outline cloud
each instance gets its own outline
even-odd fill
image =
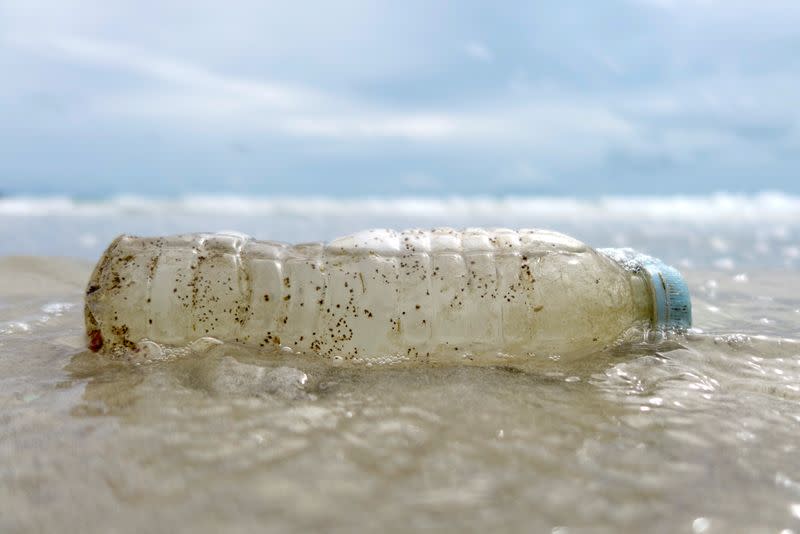
[[[478,42],[468,42],[464,47],[466,54],[472,59],[481,62],[492,62],[494,58],[493,54],[485,44]]]
[[[445,115],[405,114],[407,115],[375,114],[366,116],[352,118],[340,116],[319,116],[311,118],[289,118],[284,124],[284,129],[292,135],[342,138],[365,137],[390,138],[395,137],[422,140],[430,140],[453,137],[457,132],[458,119]]]
[[[630,135],[633,129],[625,120],[607,109],[575,97],[557,98],[552,95],[539,95],[514,103],[488,101],[470,109],[451,107],[427,110],[381,105],[362,99],[334,94],[319,88],[279,81],[247,78],[223,74],[187,61],[146,52],[140,49],[111,42],[72,36],[62,36],[32,42],[20,38],[13,41],[17,46],[68,64],[89,65],[104,71],[137,76],[146,82],[133,89],[127,88],[97,91],[84,106],[103,117],[126,117],[130,120],[182,121],[186,124],[211,124],[223,131],[257,131],[299,137],[326,138],[340,140],[367,139],[402,139],[413,141],[515,146],[552,150],[567,138],[578,139],[588,136],[603,136],[609,139]],[[592,149],[586,145],[577,151],[585,155]]]
[[[225,7],[213,2],[188,3],[165,6],[153,17],[154,4],[127,2],[109,4],[93,0],[33,0],[0,6],[0,62],[4,67],[4,82],[0,86],[0,142],[6,145],[0,173],[28,176],[34,167],[51,174],[54,169],[31,157],[39,147],[61,154],[60,168],[76,176],[100,157],[90,150],[101,131],[109,161],[138,161],[139,150],[174,154],[176,145],[185,149],[182,158],[166,158],[169,172],[191,174],[204,149],[240,141],[254,148],[234,162],[255,162],[248,178],[247,169],[231,170],[256,182],[267,165],[277,173],[289,167],[331,169],[345,161],[369,174],[376,168],[409,169],[459,188],[465,172],[473,172],[476,182],[492,179],[554,187],[565,177],[670,172],[675,181],[693,187],[690,173],[722,176],[733,171],[796,180],[785,171],[799,165],[800,113],[794,103],[800,68],[793,51],[799,44],[800,4],[786,1],[613,0],[602,8],[593,3],[507,3],[485,11],[410,0],[411,5],[353,0],[320,9],[318,17],[308,18],[307,9],[288,4],[250,1]]]
[[[426,173],[417,172],[413,172],[401,176],[399,182],[405,187],[412,191],[430,191],[443,190],[443,183],[438,179]]]
[[[671,9],[688,8],[700,6],[709,6],[714,4],[714,0],[635,0],[638,2],[645,5],[665,9]]]
[[[278,108],[294,108],[322,102],[326,99],[325,95],[302,86],[244,79],[222,75],[188,62],[146,53],[136,48],[115,43],[73,36],[63,36],[33,41],[23,38],[12,38],[12,42],[43,54],[53,56],[72,63],[92,64],[100,67],[132,73],[156,81],[198,91],[223,95],[229,98],[241,98]]]
[[[13,40],[16,44],[69,63],[86,64],[139,76],[151,82],[151,86],[145,89],[116,91],[96,96],[91,108],[102,114],[171,119],[179,118],[193,122],[236,122],[240,127],[254,122],[260,130],[277,130],[289,135],[340,138],[399,138],[427,140],[450,137],[455,133],[457,119],[442,113],[392,113],[386,110],[375,110],[366,105],[313,88],[291,83],[249,79],[221,74],[188,62],[147,53],[135,48],[108,42],[70,36],[32,42],[21,39]]]

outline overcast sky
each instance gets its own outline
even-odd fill
[[[454,2],[422,0],[309,2],[217,1],[0,0],[0,193],[61,193],[89,196],[129,193],[166,195],[203,192],[364,195],[399,194],[564,194],[568,195],[773,190],[800,192],[800,3],[796,0],[657,0]]]

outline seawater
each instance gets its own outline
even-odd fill
[[[372,200],[204,198],[163,200],[120,198],[90,203],[60,198],[0,199],[0,505],[0,531],[232,532],[405,531],[412,529],[565,532],[800,532],[800,208],[798,198],[777,194],[746,196],[624,199],[430,199]],[[120,232],[149,235],[194,231],[239,230],[261,238],[297,241],[325,240],[368,227],[430,227],[441,226],[545,227],[568,233],[594,246],[630,246],[679,266],[688,280],[694,301],[695,329],[686,335],[635,343],[570,364],[554,358],[535,369],[457,366],[339,365],[308,356],[278,352],[252,352],[236,346],[209,344],[178,352],[165,360],[112,359],[85,351],[81,302],[88,273],[101,250]]]

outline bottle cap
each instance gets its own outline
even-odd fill
[[[687,329],[691,327],[692,319],[691,301],[687,284],[678,270],[653,257],[650,261],[642,262],[642,268],[649,276],[654,297],[655,326],[670,329]]]
[[[657,328],[674,329],[687,329],[691,327],[692,321],[691,301],[688,286],[679,271],[658,259],[626,249],[602,249],[601,252],[618,262],[627,269],[636,272],[644,272],[649,282],[653,298],[654,309],[653,326]]]

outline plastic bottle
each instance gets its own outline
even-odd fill
[[[108,247],[91,276],[86,295],[86,324],[91,349],[108,351],[136,349],[142,339],[166,345],[184,345],[204,336],[257,347],[278,346],[329,358],[361,361],[473,359],[532,358],[589,354],[612,345],[631,329],[684,328],[691,326],[691,310],[687,286],[677,271],[656,260],[627,250],[610,249],[599,252],[568,236],[547,230],[468,229],[461,231],[446,228],[427,231],[370,230],[324,243],[290,245],[258,240],[236,233],[196,234],[157,238],[119,237]]]

